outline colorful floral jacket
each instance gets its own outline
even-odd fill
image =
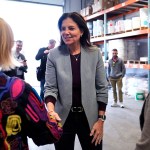
[[[27,137],[27,136],[33,139],[34,143],[39,146],[51,143],[53,143],[59,140],[62,134],[62,129],[60,124],[50,116],[47,112],[44,104],[40,97],[38,95],[36,91],[28,84],[24,81],[18,78],[14,77],[9,77],[0,71],[0,150],[28,150]]]

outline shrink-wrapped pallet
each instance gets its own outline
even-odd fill
[[[132,28],[135,29],[140,29],[141,26],[140,17],[133,17],[132,20]]]
[[[91,22],[87,22],[87,26],[89,30],[90,34],[91,37],[93,34],[93,23]]]
[[[97,35],[99,36],[103,36],[104,32],[103,24],[103,20],[99,20],[98,18],[97,23]]]
[[[107,27],[108,34],[111,34],[115,33],[115,21],[111,20],[109,22],[108,20]]]
[[[125,31],[124,22],[124,20],[118,20],[116,23],[115,28],[115,32],[118,33],[119,32],[120,33]]]
[[[125,31],[131,31],[132,29],[132,20],[131,19],[127,19],[125,20],[124,21]]]
[[[141,28],[145,27],[144,28],[146,27],[147,29],[148,25],[148,8],[140,8],[139,12],[141,21]]]

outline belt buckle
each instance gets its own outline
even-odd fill
[[[83,112],[83,107],[72,107],[71,110],[73,112]]]

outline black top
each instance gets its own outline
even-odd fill
[[[70,55],[71,60],[72,72],[73,85],[72,88],[73,88],[72,91],[73,91],[72,98],[73,102],[72,100],[72,106],[80,106],[82,105],[81,94],[81,84],[80,69],[80,54],[76,54],[78,55]]]

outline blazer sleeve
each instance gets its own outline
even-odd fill
[[[150,128],[149,130],[150,122],[150,93],[146,99],[147,102],[146,102],[144,110],[144,124],[141,134],[141,136],[138,142],[137,142],[135,150],[149,150],[150,148]]]
[[[106,104],[108,103],[108,92],[107,83],[108,85],[106,78],[106,71],[105,73],[104,65],[101,54],[100,53],[99,51],[98,54],[98,60],[96,68],[96,77],[95,75],[96,79],[95,77],[96,85],[96,90],[97,100],[102,102]]]
[[[51,51],[48,55],[47,59],[46,68],[45,79],[45,83],[44,87],[45,87],[44,95],[44,99],[45,99],[49,96],[51,96],[55,98],[57,101],[58,93],[57,78],[56,70],[55,66],[56,68],[55,64],[54,59],[51,53]]]

